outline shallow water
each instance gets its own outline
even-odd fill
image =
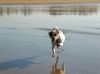
[[[48,36],[48,32],[53,26],[57,26],[61,28],[64,32],[66,36],[66,41],[62,49],[63,50],[60,54],[60,58],[59,63],[65,63],[66,74],[100,74],[100,25],[100,4],[89,4],[85,3],[87,4],[68,4],[54,5],[56,4],[48,5],[0,5],[0,74],[29,74],[27,73],[34,74],[50,74],[52,65],[54,64],[55,59],[51,57],[52,55],[50,40]]]

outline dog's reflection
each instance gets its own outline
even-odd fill
[[[58,65],[59,57],[58,55],[56,58],[56,61],[52,66],[51,74],[65,74],[65,70],[64,63],[60,66],[62,67],[58,67],[59,63]]]

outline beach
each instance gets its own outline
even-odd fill
[[[72,4],[60,4],[62,5],[56,4],[41,4],[21,5],[11,5],[1,4],[0,7],[0,74],[51,74],[51,72],[52,68],[55,63],[55,57],[52,57],[52,50],[51,41],[48,35],[48,32],[55,26],[57,26],[64,32],[66,39],[63,47],[62,47],[58,50],[62,52],[60,54],[59,52],[59,57],[58,66],[63,64],[64,62],[65,68],[65,74],[100,74],[100,4],[98,3],[86,3],[78,4],[74,3]],[[14,3],[16,2],[11,2]]]

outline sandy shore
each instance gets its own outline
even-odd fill
[[[87,3],[85,2],[94,3],[95,2],[96,3],[100,2],[100,0],[73,0],[75,1],[71,0],[0,0],[0,3],[3,4],[8,4],[6,3],[11,4],[16,4],[14,3],[19,4],[28,4],[41,3]]]

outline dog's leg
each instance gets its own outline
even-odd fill
[[[56,56],[55,55],[55,46],[53,42],[52,43],[52,50],[53,54],[52,57]]]
[[[55,55],[55,49],[56,48],[52,49],[53,54],[52,57],[56,56]]]

